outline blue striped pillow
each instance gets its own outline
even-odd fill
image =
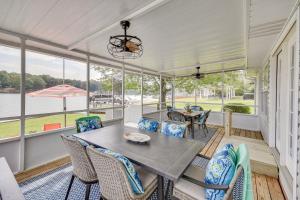
[[[114,152],[110,150],[101,148],[97,148],[96,150],[100,152],[108,154],[114,157],[120,161],[124,166],[126,170],[126,174],[129,182],[131,186],[132,190],[135,194],[142,194],[144,193],[144,189],[142,185],[142,183],[137,172],[136,171],[133,165],[126,157],[121,154]]]

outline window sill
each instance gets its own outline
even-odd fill
[[[75,132],[76,128],[75,126],[72,127],[70,127],[58,129],[50,131],[45,132],[41,132],[30,134],[25,135],[25,139],[29,138],[42,136],[45,135],[57,134],[60,133],[60,134],[64,132],[65,131],[69,131],[74,130]],[[123,120],[123,118],[117,118],[119,119],[115,119],[103,121],[104,126],[105,124],[117,121]]]
[[[75,131],[75,127],[66,127],[68,128],[63,128],[49,131],[43,132],[39,132],[30,134],[26,134],[25,137],[25,139],[34,137],[38,137],[44,135],[48,135],[60,133],[64,131],[72,130],[74,129]]]
[[[16,141],[20,141],[21,136],[20,138],[20,136],[15,136],[17,137],[6,138],[0,139],[0,144],[5,143],[13,142]]]

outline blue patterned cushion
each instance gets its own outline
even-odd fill
[[[120,161],[124,166],[126,170],[126,174],[129,182],[131,186],[132,190],[135,194],[142,194],[144,193],[144,189],[142,185],[142,183],[137,172],[136,171],[133,165],[126,157],[121,154],[114,152],[110,150],[101,148],[97,148],[96,150],[98,150],[100,152],[108,154],[114,157]]]
[[[97,129],[102,127],[101,122],[101,120],[99,116],[90,116],[86,117],[83,117],[76,120],[76,124],[77,132],[80,133],[92,130]]]
[[[148,132],[156,132],[159,126],[159,122],[158,121],[145,118],[141,118],[139,122],[138,121],[138,125],[139,129],[144,130]]]
[[[205,183],[209,184],[218,185],[229,185],[235,173],[235,164],[231,156],[228,151],[224,150],[226,151],[221,151],[216,153],[211,159],[208,164],[206,170]],[[206,199],[215,200],[222,200],[225,194],[225,191],[221,190],[210,189],[206,189],[205,191],[206,195]]]
[[[169,122],[162,122],[162,126],[161,130],[162,134],[169,136],[173,136],[182,138],[186,130],[186,124],[181,124]]]
[[[237,163],[237,158],[235,150],[233,145],[231,144],[226,144],[216,152],[214,156],[217,156],[221,154],[224,154],[225,151],[225,155],[227,150],[228,152],[228,153],[232,159],[235,164]]]

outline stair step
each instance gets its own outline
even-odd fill
[[[268,145],[262,140],[253,139],[244,137],[236,136],[224,136],[219,145],[217,149],[221,148],[224,144],[228,143],[232,143],[236,149],[238,145],[243,143],[247,145],[248,149],[249,149],[251,166],[252,172],[278,178],[278,167],[273,155]]]

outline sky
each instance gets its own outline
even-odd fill
[[[33,52],[29,51],[26,51],[26,73],[37,75],[49,75],[56,78],[63,78],[63,59],[59,57],[51,56],[43,54]],[[13,72],[20,73],[21,70],[20,67],[21,66],[20,49],[13,48],[4,46],[0,46],[0,71],[3,70],[9,72]],[[84,81],[86,81],[86,63],[76,61],[67,59],[65,59],[65,79],[74,79]]]

